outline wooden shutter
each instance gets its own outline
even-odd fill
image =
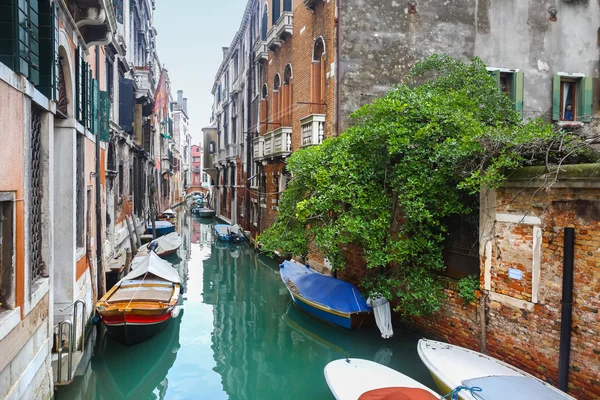
[[[93,128],[93,82],[91,68],[89,64],[85,62],[86,72],[86,80],[85,78],[86,86],[86,94],[85,98],[86,102],[86,125],[87,129],[92,130]]]
[[[39,83],[38,90],[49,99],[56,101],[58,98],[58,33],[56,9],[55,3],[50,4],[48,0],[43,0],[39,2],[39,46],[40,50],[39,55],[40,62],[39,73]]]
[[[80,123],[84,124],[84,85],[84,70],[83,51],[81,48],[77,48],[76,53],[76,69],[75,73],[76,89],[76,118]]]
[[[498,70],[491,70],[493,71],[488,71],[490,75],[495,81],[498,88],[500,88],[500,71]]]
[[[29,79],[34,85],[38,85],[40,82],[40,46],[39,25],[38,2],[37,0],[30,0],[28,5],[29,17]]]
[[[552,116],[552,120],[556,121],[560,120],[560,89],[561,81],[559,75],[555,75],[553,79],[553,95]]]
[[[523,118],[523,110],[524,88],[524,72],[515,72],[512,78],[511,93],[511,97],[514,103],[514,108]]]
[[[580,118],[578,119],[582,122],[591,122],[592,117],[593,79],[589,77],[585,77],[580,80],[579,85],[579,112]]]
[[[92,125],[91,123],[93,133],[98,134],[99,130],[99,87],[97,79],[92,79],[92,97],[91,101],[92,107]]]
[[[134,100],[133,85],[133,81],[130,79],[120,78],[119,83],[119,124],[122,129],[129,134],[133,134],[133,104]]]
[[[16,32],[17,37],[16,40],[16,49],[17,54],[15,62],[15,71],[25,76],[29,76],[29,14],[27,0],[18,0],[18,5],[16,8],[16,25],[17,23]]]
[[[110,142],[110,127],[109,123],[110,119],[110,106],[109,93],[106,91],[99,91],[98,112],[98,129],[97,134],[100,141],[106,142]]]

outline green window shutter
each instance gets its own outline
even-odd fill
[[[592,118],[592,102],[593,82],[593,78],[585,77],[580,80],[579,87],[579,120],[582,122],[591,122]]]
[[[27,32],[28,28],[28,9],[26,1],[8,0],[0,0],[0,61],[8,66],[18,73],[27,76],[29,72],[28,59],[28,45],[29,41]]]
[[[98,81],[95,79],[93,79],[92,90],[92,130],[96,135],[99,131],[99,90]]]
[[[48,0],[40,0],[38,4],[39,22],[39,58],[40,62],[39,71],[39,83],[38,90],[48,98],[52,100],[57,100],[54,96],[55,82],[55,78],[57,71],[58,50],[55,44],[55,15],[56,7],[54,3],[50,4]]]
[[[524,88],[524,72],[515,72],[512,77],[511,94],[511,98],[514,103],[515,110],[523,117],[523,110]]]
[[[76,52],[76,64],[77,62],[76,71],[76,119],[82,124],[84,124],[84,103],[85,105],[84,96],[84,91],[85,85],[84,81],[85,75],[83,52],[82,48],[78,48]]]
[[[86,102],[86,128],[91,131],[93,127],[93,100],[92,102],[93,96],[93,88],[91,68],[88,63],[85,63],[86,69],[86,80],[85,78],[86,86],[86,94],[85,98]]]
[[[488,71],[490,75],[496,82],[498,88],[500,88],[500,71],[498,70],[494,70],[492,71]]]
[[[53,73],[53,77],[52,84],[53,88],[52,99],[57,102],[59,98],[59,86],[60,82],[59,73],[59,65],[60,61],[59,52],[59,29],[58,14],[57,9],[56,2],[52,2],[51,14],[52,16],[52,32],[53,50],[54,56]]]
[[[170,118],[168,118],[168,131],[169,137],[172,137],[173,131],[173,120]]]
[[[110,104],[109,95],[107,91],[99,91],[98,112],[98,131],[96,132],[100,141],[106,142],[110,142],[110,129],[109,125],[110,117]]]
[[[560,120],[560,84],[561,84],[559,75],[555,75],[553,79],[553,93],[552,116],[552,120],[556,121]]]
[[[30,0],[29,3],[29,73],[29,79],[34,85],[38,85],[40,82],[40,48],[39,25],[38,2],[37,0]]]
[[[15,62],[15,71],[27,77],[29,76],[29,13],[27,0],[18,0],[18,5],[16,8],[17,29],[16,36],[16,50],[17,54]]]

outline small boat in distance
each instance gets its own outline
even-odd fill
[[[372,308],[368,305],[358,289],[353,284],[328,276],[319,273],[309,267],[296,262],[286,260],[280,266],[280,272],[281,278],[289,292],[295,305],[309,314],[324,321],[349,329],[355,329],[373,321]]]
[[[205,207],[203,208],[199,208],[196,213],[200,216],[198,217],[207,218],[211,218],[215,216],[215,211],[211,209]]]
[[[172,223],[168,221],[155,221],[156,231],[156,236],[159,237],[175,231],[175,225]],[[147,233],[151,234],[153,233],[153,229],[152,224],[149,224],[148,228],[147,229]]]
[[[158,220],[165,221],[174,222],[176,218],[176,212],[171,209],[169,209],[158,215]]]
[[[333,395],[338,400],[366,400],[389,399],[418,400],[438,400],[441,396],[421,383],[401,373],[381,364],[363,359],[347,359],[334,360],[325,366],[324,373],[327,384]]]
[[[151,251],[147,256],[140,260],[134,269],[122,279],[109,291],[102,298],[96,305],[96,309],[109,334],[115,339],[127,345],[132,345],[148,339],[155,335],[167,326],[172,318],[177,318],[180,310],[177,306],[181,289],[181,280],[177,270],[173,268],[171,263],[161,259]]]
[[[418,344],[418,352],[419,356],[431,374],[436,384],[442,393],[448,393],[460,386],[471,388],[478,388],[475,396],[468,390],[463,390],[458,393],[461,400],[497,400],[501,399],[522,400],[575,400],[574,398],[545,382],[517,368],[492,357],[462,347],[436,341],[421,339]]]
[[[223,241],[227,241],[235,243],[241,243],[244,241],[244,237],[241,231],[241,228],[237,225],[233,226],[226,224],[216,224],[214,227],[215,234],[219,240]]]

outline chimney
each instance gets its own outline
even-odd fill
[[[185,114],[187,115],[187,98],[183,98],[182,107]]]
[[[229,49],[229,47],[222,47],[223,54],[223,58],[225,58],[228,53]]]
[[[182,107],[183,101],[183,90],[178,90],[177,93],[177,103],[179,107]]]

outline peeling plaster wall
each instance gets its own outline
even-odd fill
[[[524,113],[526,117],[548,116],[552,103],[552,76],[558,72],[579,73],[594,77],[598,76],[598,63],[600,52],[597,42],[600,13],[600,4],[594,1],[570,3],[552,0],[505,0],[501,1],[481,0],[414,1],[384,0],[374,2],[366,0],[352,0],[342,2],[341,17],[341,110],[344,129],[348,124],[348,115],[362,105],[385,94],[392,85],[402,81],[416,61],[434,53],[444,53],[465,61],[477,55],[490,67],[518,69],[525,75]],[[556,7],[556,21],[550,21],[550,7]],[[414,14],[410,12],[410,3],[416,4]]]

